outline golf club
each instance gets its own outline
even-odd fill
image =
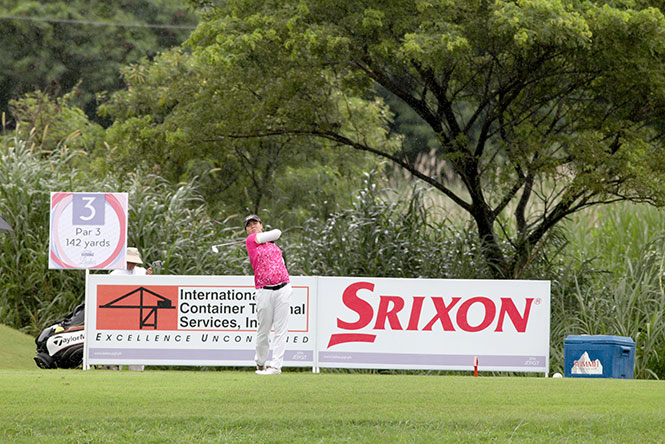
[[[235,242],[231,242],[214,245],[212,246],[212,250],[214,253],[218,253],[219,252],[218,247],[221,247],[233,245],[238,245],[243,244],[246,242],[244,241],[233,241]]]

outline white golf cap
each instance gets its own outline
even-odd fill
[[[126,252],[126,262],[134,263],[137,264],[141,264],[143,263],[140,257],[138,249],[134,247],[127,247]]]

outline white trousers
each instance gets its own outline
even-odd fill
[[[264,366],[268,358],[270,348],[269,335],[272,328],[274,327],[273,349],[273,354],[270,366],[279,369],[282,367],[286,343],[288,328],[288,319],[290,312],[290,299],[292,292],[292,288],[291,283],[277,290],[259,289],[256,292],[256,301],[258,328],[257,328],[255,361],[258,366]]]

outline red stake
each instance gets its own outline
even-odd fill
[[[478,375],[478,358],[476,355],[474,358],[474,377],[477,377]]]

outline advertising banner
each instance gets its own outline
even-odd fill
[[[475,361],[481,371],[549,372],[550,298],[550,281],[404,279],[329,277],[291,277],[293,290],[285,366],[311,366],[315,368],[347,368],[473,370]],[[88,289],[86,335],[86,356],[88,364],[201,365],[222,366],[253,366],[256,333],[255,293],[252,276],[118,276],[94,274],[89,276]]]
[[[88,298],[86,302],[86,365],[108,364],[182,365],[205,366],[254,366],[256,323],[254,279],[250,276],[125,276],[90,274],[88,281]],[[287,344],[284,361],[285,366],[314,366],[314,319],[316,311],[316,278],[293,277],[291,281],[293,287]]]
[[[550,281],[510,281],[355,278],[335,278],[321,277],[318,286],[319,309],[322,314],[317,325],[318,339],[318,363],[320,367],[363,368],[472,370],[476,357],[480,369],[494,371],[547,372],[549,368]]]
[[[128,201],[126,193],[74,193],[52,192],[51,196],[49,269],[124,269],[126,265],[125,260],[127,236],[127,217]]]

